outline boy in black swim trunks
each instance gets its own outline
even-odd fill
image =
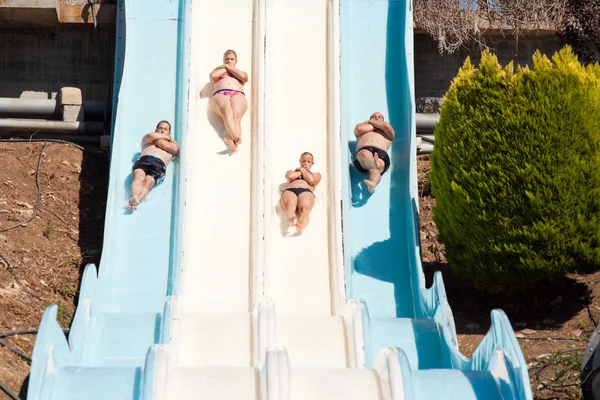
[[[169,122],[163,120],[158,123],[155,132],[151,132],[144,136],[141,144],[142,150],[142,155],[134,164],[132,168],[133,179],[131,187],[131,195],[127,207],[131,211],[135,211],[136,208],[154,186],[161,184],[166,175],[166,166],[177,154],[179,149],[177,143],[171,138],[171,126]]]
[[[357,125],[354,132],[357,139],[357,149],[354,155],[353,162],[359,172],[369,174],[369,179],[365,179],[364,182],[368,187],[368,191],[372,193],[381,180],[381,176],[390,168],[390,158],[387,152],[395,136],[395,133],[391,125],[384,121],[383,114],[376,112],[371,115],[369,120]]]

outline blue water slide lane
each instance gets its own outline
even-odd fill
[[[163,312],[167,297],[177,292],[180,264],[184,178],[188,83],[187,58],[182,49],[187,48],[187,36],[181,36],[186,0],[120,0],[118,6],[117,41],[115,71],[114,124],[103,252],[98,274],[95,265],[87,265],[83,274],[77,308],[67,341],[56,320],[57,306],[50,306],[44,313],[34,349],[28,393],[28,399],[138,399],[142,389],[142,371],[150,345],[167,341],[168,333],[163,332]],[[125,210],[131,179],[131,165],[138,156],[143,135],[153,130],[160,119],[170,120],[173,125],[174,138],[181,144],[181,156],[169,165],[164,183],[153,189],[145,202],[132,214]]]
[[[490,330],[470,360],[459,353],[453,317],[447,299],[441,274],[435,273],[433,287],[426,289],[420,258],[420,250],[417,199],[414,80],[412,5],[406,0],[341,0],[341,118],[342,144],[344,198],[343,215],[347,297],[361,300],[363,307],[363,325],[367,366],[371,367],[379,350],[386,347],[395,347],[399,349],[408,399],[433,398],[438,393],[444,398],[461,398],[492,399],[502,395],[504,399],[532,399],[525,361],[509,321],[501,310],[492,310]],[[358,173],[350,163],[357,144],[352,130],[357,123],[367,120],[374,111],[380,111],[395,128],[396,138],[390,150],[392,165],[373,194],[369,194],[362,181],[366,177]],[[407,382],[407,376],[412,380],[412,387]]]

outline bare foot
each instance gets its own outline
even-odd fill
[[[238,147],[242,142],[241,136],[240,138],[235,139],[234,142]]]
[[[304,228],[299,224],[295,224],[295,227],[298,235],[301,235],[303,231]]]
[[[237,151],[237,144],[233,141],[230,139],[224,139],[225,144],[229,147],[230,151],[235,152]]]
[[[140,202],[136,196],[132,196],[129,200],[127,208],[132,212],[136,210],[136,208],[140,203]]]
[[[362,181],[367,185],[369,193],[373,193],[375,189],[376,185],[377,187],[376,183],[373,182],[369,180],[364,179],[366,180]]]

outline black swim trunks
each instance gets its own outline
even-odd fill
[[[374,154],[377,153],[380,159],[384,161],[385,165],[383,170],[382,175],[389,169],[390,165],[390,158],[387,152],[378,148],[371,146],[366,146],[356,150],[353,161],[354,165],[359,172],[364,173],[368,173],[368,170],[364,169],[356,157],[356,154],[362,150],[367,150]]]
[[[298,196],[302,193],[306,192],[310,192],[315,197],[316,197],[312,191],[310,189],[306,188],[301,188],[296,187],[292,188],[288,188],[283,191],[289,191],[293,192],[296,196]]]
[[[166,175],[166,166],[163,161],[159,158],[155,156],[151,155],[144,155],[139,158],[133,165],[132,172],[137,169],[140,169],[144,171],[146,175],[153,177],[155,181],[155,185],[158,185],[162,183]]]

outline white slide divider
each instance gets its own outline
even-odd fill
[[[356,300],[351,300],[346,302],[343,312],[344,327],[346,334],[347,346],[350,348],[347,350],[348,358],[348,366],[351,368],[365,368],[366,366],[364,347],[363,325],[362,318],[362,309],[360,301]]]
[[[328,127],[329,131],[328,140],[328,166],[332,197],[328,222],[330,235],[329,236],[331,275],[332,308],[335,314],[341,314],[346,300],[342,228],[342,198],[341,147],[340,96],[340,17],[339,0],[328,0],[328,49],[327,53],[328,81]]]
[[[374,368],[379,376],[382,391],[384,399],[395,400],[412,400],[405,398],[405,391],[401,365],[399,357],[398,350],[394,348],[387,348],[380,351],[375,361]]]
[[[252,100],[255,106],[253,128],[252,153],[253,151],[252,166],[252,234],[250,240],[251,247],[252,291],[251,303],[256,305],[263,298],[265,291],[265,248],[264,244],[265,224],[264,182],[265,178],[265,88],[266,71],[265,66],[266,22],[266,0],[254,0],[254,9],[253,64],[254,78],[253,82],[254,94]]]
[[[266,382],[266,388],[267,400],[291,400],[290,385],[291,370],[287,353],[284,347],[274,347],[267,350],[265,368]]]

